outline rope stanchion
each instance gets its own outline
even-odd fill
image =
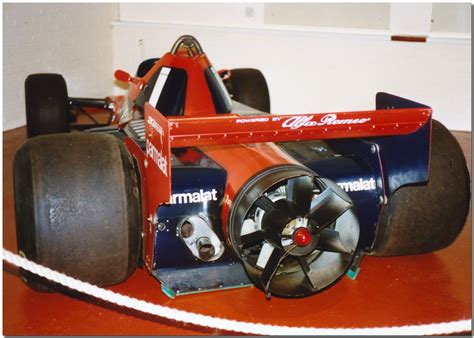
[[[3,248],[3,259],[9,263],[69,288],[108,302],[145,313],[177,321],[215,329],[251,334],[270,335],[388,335],[436,335],[456,333],[471,331],[471,319],[467,319],[451,322],[393,327],[353,328],[326,328],[304,327],[294,327],[244,322],[220,318],[189,312],[155,304],[113,292],[76,279],[28,260]]]

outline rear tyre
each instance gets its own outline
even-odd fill
[[[110,285],[122,282],[135,270],[139,255],[140,233],[140,212],[138,182],[132,158],[121,142],[112,135],[76,133],[41,136],[28,140],[16,153],[14,161],[14,182],[18,248],[21,254],[36,262],[84,281],[99,285]],[[38,290],[45,287],[44,279],[21,272],[28,285]]]
[[[55,292],[56,284],[50,281],[45,278],[41,277],[23,269],[20,269],[20,276],[23,281],[24,282],[32,289],[38,292],[49,293],[51,293]]]
[[[28,76],[25,82],[25,95],[26,107],[27,129],[27,134],[29,138],[36,136],[43,135],[69,132],[69,104],[66,84],[64,78],[58,74],[34,74]]]
[[[267,83],[262,73],[256,69],[244,68],[242,69],[232,69],[230,79],[226,81],[227,88],[233,99],[241,103],[264,112],[270,113],[270,98]]]
[[[469,208],[470,194],[470,178],[465,159],[461,147],[453,135],[439,122],[433,119],[429,180],[427,184],[400,187],[393,195],[384,209],[377,232],[372,254],[382,256],[418,254],[430,252],[442,249],[452,244],[463,228]]]

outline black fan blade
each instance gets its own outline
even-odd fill
[[[260,196],[255,202],[255,205],[260,208],[264,210],[265,212],[269,213],[277,210],[272,200],[265,195]]]
[[[353,205],[341,197],[330,188],[326,188],[316,199],[316,203],[311,209],[308,217],[315,221],[319,227],[324,227],[331,223],[343,214],[347,210]]]
[[[255,201],[255,205],[265,211],[263,222],[263,226],[265,230],[268,237],[273,237],[280,233],[284,226],[293,219],[293,212],[289,208],[287,201],[277,201],[278,207],[271,199],[264,195],[263,195]]]
[[[276,273],[282,261],[287,255],[284,250],[277,247],[274,248],[263,270],[261,275],[260,280],[264,288],[267,294],[270,284],[271,280]]]
[[[331,229],[326,229],[321,230],[319,240],[316,249],[323,251],[327,251],[332,252],[347,254],[351,253],[352,251],[344,247],[343,243],[341,241],[340,237],[339,232]]]
[[[310,275],[311,270],[308,264],[305,259],[301,256],[297,256],[298,261],[306,277],[310,283],[312,287],[316,290],[318,289],[315,283]]]
[[[241,236],[241,244],[243,249],[259,244],[264,240],[265,240],[265,232],[261,230],[259,230],[254,232]]]
[[[313,195],[313,178],[309,176],[299,176],[301,177],[292,178],[288,180],[286,188],[287,192],[287,199],[292,202],[299,206],[305,213],[304,217],[309,212]]]

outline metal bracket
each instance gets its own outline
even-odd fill
[[[359,248],[357,250],[352,263],[349,269],[346,273],[346,274],[350,279],[355,280],[357,277],[361,269],[360,266],[362,259],[365,255],[365,251],[364,250]]]
[[[199,266],[181,269],[171,268],[163,268],[152,271],[152,275],[161,282],[162,292],[170,298],[174,298],[178,296],[209,291],[237,288],[252,286],[253,284],[249,279],[241,263],[225,263],[223,264],[216,264],[205,266]]]

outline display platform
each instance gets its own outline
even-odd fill
[[[413,256],[393,257],[364,257],[357,280],[346,278],[321,294],[302,299],[283,299],[273,298],[268,302],[262,292],[253,287],[182,296],[173,300],[162,294],[160,284],[143,270],[139,268],[125,283],[109,288],[116,292],[154,303],[188,311],[218,317],[243,321],[279,325],[331,328],[353,328],[416,325],[455,321],[472,318],[472,260],[471,256],[472,242],[471,211],[469,214],[465,228],[457,239],[450,247],[434,253]],[[19,278],[17,269],[5,263],[3,269],[3,335],[173,335],[234,334],[230,332],[210,330],[202,327],[180,323],[114,306],[76,293],[62,294],[42,294],[29,289]],[[26,127],[3,132],[3,247],[16,253],[16,241],[12,173],[12,163],[15,150],[26,138]],[[471,172],[471,133],[455,132],[465,154]]]

